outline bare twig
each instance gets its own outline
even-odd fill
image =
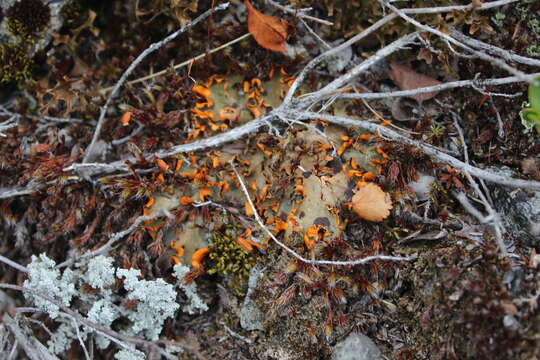
[[[522,56],[496,46],[488,44],[479,40],[469,37],[458,31],[454,28],[450,26],[450,35],[460,41],[470,46],[487,52],[493,55],[498,56],[509,62],[513,61],[519,63],[532,66],[540,66],[540,60]]]
[[[468,201],[466,197],[463,193],[454,194],[467,211],[468,211],[482,223],[490,223],[494,226],[496,240],[503,257],[508,257],[509,253],[508,249],[501,234],[506,232],[498,214],[493,208],[488,200],[480,189],[478,185],[468,171],[464,170],[465,175],[478,196],[480,197],[481,201],[489,216],[485,217],[476,210]],[[457,114],[454,115],[454,125],[458,132],[463,147],[465,163],[469,163],[468,151],[463,132],[459,124]]]
[[[34,336],[30,334],[19,326],[16,321],[12,318],[6,313],[4,313],[2,319],[3,323],[4,323],[15,338],[20,346],[24,349],[26,355],[32,360],[59,360],[55,355],[51,354],[47,348],[37,340]]]
[[[16,269],[21,272],[26,273],[28,273],[28,269],[25,267],[1,255],[0,256],[0,262],[2,262]]]
[[[63,263],[57,265],[56,268],[61,268],[72,265],[74,263],[83,259],[96,256],[102,254],[107,253],[117,241],[128,235],[139,227],[142,223],[147,221],[156,219],[162,216],[165,216],[175,218],[167,211],[162,209],[155,214],[147,216],[140,216],[126,229],[116,233],[112,234],[106,244],[97,249],[93,251],[87,252],[83,254],[79,257],[74,259],[64,261]]]
[[[109,106],[129,76],[142,61],[150,54],[159,49],[208,17],[215,12],[225,9],[229,6],[229,3],[224,3],[210,9],[185,26],[158,42],[152,44],[135,59],[129,66],[122,75],[113,88],[104,105],[101,107],[99,119],[90,144],[86,150],[82,162],[85,163],[89,162],[91,153],[92,154],[100,135]]]
[[[43,188],[44,185],[40,184],[35,184],[33,183],[24,188],[22,187],[17,186],[9,188],[0,188],[0,199],[4,199],[13,197],[33,194],[36,191],[42,188]]]
[[[380,134],[399,142],[417,147],[427,154],[434,157],[439,161],[446,163],[459,170],[469,172],[470,174],[488,181],[505,185],[517,188],[524,188],[537,191],[540,190],[540,182],[511,178],[504,176],[498,175],[492,172],[478,168],[457,159],[427,144],[407,137],[383,126],[365,121],[311,112],[292,112],[289,116],[294,118],[299,117],[303,119],[322,119],[331,123],[349,127],[356,127]]]
[[[349,261],[312,260],[303,257],[297,253],[275,237],[273,233],[267,228],[258,213],[251,198],[243,180],[233,163],[231,163],[232,168],[236,175],[246,199],[253,210],[254,216],[261,229],[268,234],[273,241],[282,248],[294,257],[305,263],[316,265],[352,266],[365,264],[375,260],[400,261],[409,261],[415,259],[415,257],[400,257],[381,255],[370,256],[360,259]]]
[[[284,103],[289,103],[294,95],[300,84],[304,81],[307,74],[325,59],[341,51],[371,34],[389,22],[398,17],[397,13],[392,13],[380,19],[369,27],[343,43],[327,51],[313,59],[305,66],[291,86],[284,100]],[[402,11],[402,13],[411,15],[418,14],[436,14],[457,11],[461,11],[474,8],[472,4],[469,5],[451,6],[442,7],[414,8],[400,10]],[[520,0],[500,0],[482,4],[475,8],[476,11],[485,10],[501,6],[515,2]]]
[[[420,29],[435,34],[451,43],[464,49],[475,55],[479,58],[487,61],[501,68],[525,81],[528,81],[527,75],[499,59],[482,52],[476,50],[458,41],[452,37],[438,30],[426,25],[422,24],[406,14],[405,12],[397,8],[385,0],[379,0],[383,5],[389,8],[405,20]]]
[[[486,86],[495,86],[507,84],[524,82],[521,78],[514,76],[508,77],[494,79],[478,79],[454,81],[434,86],[424,87],[410,90],[406,90],[387,92],[376,92],[372,93],[368,92],[364,93],[347,93],[339,94],[338,97],[344,99],[379,99],[395,97],[402,97],[431,92],[439,92],[443,90],[466,87],[474,87],[475,89]],[[540,73],[536,73],[532,74],[526,76],[531,79],[539,75]],[[325,97],[331,95],[332,93],[320,94]],[[307,96],[311,94],[301,95],[300,98]]]
[[[17,122],[15,121],[14,117],[11,117],[11,118],[1,123],[0,124],[0,135],[1,137],[5,137],[8,136],[2,133],[2,132],[17,126]]]
[[[268,3],[280,10],[294,15],[303,20],[305,19],[320,23],[326,25],[331,26],[335,25],[331,22],[326,20],[321,19],[308,15],[305,14],[306,9],[296,9],[286,6],[281,5],[276,2],[272,0],[267,0]]]
[[[222,321],[219,322],[230,335],[245,342],[249,344],[252,344],[253,342],[252,340],[245,337],[235,332],[231,329]]]
[[[174,341],[164,340],[149,341],[135,337],[122,334],[98,324],[87,319],[80,314],[72,310],[61,302],[45,294],[39,292],[32,289],[15,285],[0,283],[0,288],[14,290],[29,293],[35,296],[39,297],[52,303],[72,318],[99,333],[108,336],[133,344],[152,347],[158,344],[177,346],[187,350],[191,352],[199,358],[198,352],[190,346],[185,344]],[[5,317],[8,314],[4,314]],[[54,359],[58,359],[55,356]]]
[[[131,85],[135,84],[166,74],[170,69],[177,70],[205,57],[228,47],[245,39],[251,36],[251,33],[246,33],[220,46],[198,55],[190,59],[180,63],[174,65],[170,68],[156,72],[140,78],[127,82],[127,84]],[[112,90],[115,86],[105,88],[100,91],[102,93],[106,93]]]

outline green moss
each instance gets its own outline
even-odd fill
[[[228,283],[229,287],[235,291],[238,295],[242,295],[251,269],[256,264],[256,257],[253,252],[247,252],[240,247],[236,241],[238,229],[231,225],[227,225],[223,229],[212,233],[212,241],[209,246],[210,250],[209,259],[211,260],[211,264],[207,272],[210,274],[218,274],[229,278]]]
[[[6,43],[0,46],[0,83],[5,83],[14,81],[19,82],[30,77],[31,73],[30,69],[32,65],[32,61],[28,56],[27,48],[22,44],[12,44]]]
[[[6,12],[7,22],[7,26],[11,33],[26,39],[31,38],[31,36],[45,29],[49,22],[50,18],[50,8],[40,0],[21,0],[14,3]]]
[[[87,9],[81,1],[72,0],[67,2],[60,10],[60,14],[64,20],[64,26],[71,29],[76,28],[84,24],[87,18],[88,13]]]

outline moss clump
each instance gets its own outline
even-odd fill
[[[253,253],[249,253],[242,249],[236,242],[237,236],[237,229],[233,226],[227,225],[220,231],[212,232],[212,241],[209,246],[210,250],[209,259],[211,260],[211,264],[208,270],[208,274],[218,274],[229,278],[228,286],[239,295],[243,295],[243,289],[245,286],[250,270],[256,264],[256,257]]]
[[[49,7],[40,0],[20,0],[7,9],[6,13],[8,29],[15,35],[27,39],[33,35],[45,29],[49,22],[51,16]]]
[[[31,72],[32,61],[28,56],[27,48],[23,45],[19,44],[13,44],[5,43],[0,46],[0,83],[6,83],[14,81],[19,82],[29,77]]]
[[[88,16],[87,7],[80,1],[73,0],[68,2],[60,9],[60,14],[64,20],[64,26],[70,29],[76,28],[84,24]]]

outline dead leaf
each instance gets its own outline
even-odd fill
[[[389,216],[392,205],[388,195],[377,185],[373,183],[368,183],[368,184],[360,188],[352,198],[352,208],[360,217],[366,220],[376,222],[380,222]]]
[[[279,52],[285,52],[287,51],[285,47],[287,37],[292,27],[292,26],[284,20],[272,16],[266,15],[256,10],[248,0],[244,0],[248,15],[248,29],[258,44],[267,49]]]
[[[411,90],[419,88],[439,85],[442,83],[437,80],[422,74],[417,73],[408,66],[395,62],[391,62],[389,76],[392,81],[402,90]],[[437,95],[439,91],[430,92],[407,96],[420,102],[430,99]]]

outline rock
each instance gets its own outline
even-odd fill
[[[382,359],[380,350],[370,338],[362,334],[356,333],[351,333],[350,335],[335,346],[333,350],[331,360],[378,360]]]
[[[496,184],[490,184],[491,195],[493,200],[495,209],[499,214],[507,231],[514,241],[519,242],[525,246],[533,247],[540,252],[540,192],[530,192],[520,189],[515,189]],[[499,170],[498,173],[509,177],[514,175],[510,170]]]
[[[255,302],[251,297],[252,294],[257,284],[259,278],[262,274],[264,270],[261,265],[257,265],[252,268],[250,272],[250,276],[248,282],[248,290],[242,307],[239,316],[240,320],[240,324],[242,328],[249,331],[258,330],[264,330],[263,321],[264,323],[264,315],[262,311],[258,308]]]

